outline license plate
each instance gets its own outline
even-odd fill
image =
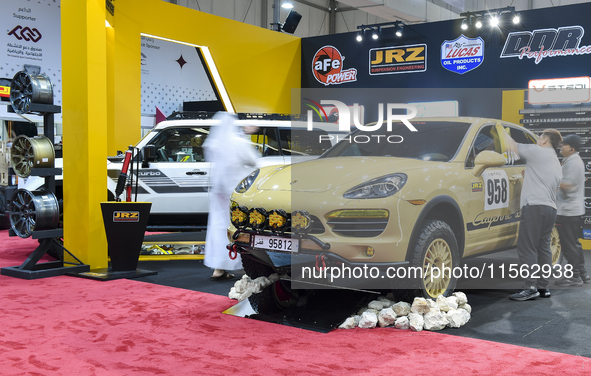
[[[270,236],[263,236],[255,235],[253,238],[253,248],[260,248],[264,249],[281,251],[290,252],[298,252],[299,240],[293,240],[290,238],[285,238]]]

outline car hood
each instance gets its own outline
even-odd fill
[[[344,186],[348,188],[382,176],[406,171],[419,168],[425,168],[441,164],[443,162],[432,162],[405,158],[383,157],[341,157],[337,158],[323,158],[279,167],[269,172],[258,181],[257,190],[277,190],[297,192],[324,192]]]

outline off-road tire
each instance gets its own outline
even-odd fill
[[[457,241],[453,231],[449,225],[443,221],[439,220],[430,220],[425,222],[418,234],[416,244],[414,248],[411,260],[411,266],[416,267],[422,267],[423,271],[423,278],[418,280],[419,286],[418,295],[428,299],[435,299],[438,295],[449,296],[454,292],[457,280],[452,273],[443,273],[444,277],[436,278],[431,282],[432,265],[436,265],[441,269],[444,263],[450,271],[459,266],[459,254]]]

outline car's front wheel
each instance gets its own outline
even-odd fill
[[[442,220],[429,220],[423,226],[419,232],[411,262],[412,267],[420,267],[422,270],[422,278],[419,279],[419,289],[424,298],[436,299],[440,294],[446,297],[452,294],[456,286],[457,280],[453,275],[453,269],[459,266],[459,252],[456,238],[450,226]]]
[[[554,227],[551,234],[551,239],[550,246],[552,254],[552,265],[560,264],[561,263],[563,258],[563,254],[561,251],[561,246],[559,234],[557,229],[555,225]]]

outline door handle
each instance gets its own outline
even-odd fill
[[[186,172],[186,175],[207,175],[207,172],[203,171],[202,171],[196,170],[198,171],[190,171]]]

